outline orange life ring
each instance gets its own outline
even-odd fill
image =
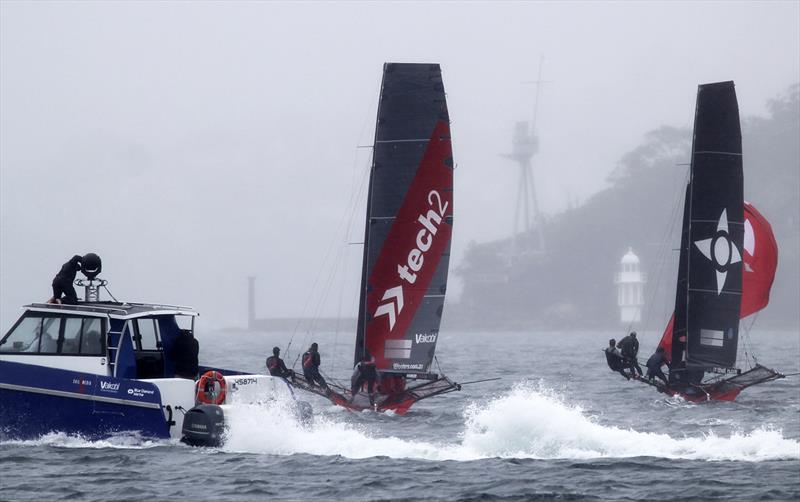
[[[226,395],[226,382],[223,376],[219,371],[209,370],[203,374],[198,382],[197,387],[196,400],[198,403],[219,405],[224,403]],[[214,382],[218,383],[220,388],[219,392],[206,392],[206,388],[209,383],[213,384]],[[209,382],[209,380],[213,380],[213,382]]]

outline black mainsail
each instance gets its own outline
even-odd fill
[[[695,119],[690,178],[686,204],[684,208],[684,234],[680,262],[685,264],[685,270],[680,270],[678,293],[674,331],[673,351],[685,347],[685,357],[673,357],[673,361],[685,360],[689,369],[732,368],[736,363],[742,284],[742,254],[744,234],[742,149],[738,106],[733,81],[699,85]],[[685,334],[685,344],[680,339],[682,330]]]

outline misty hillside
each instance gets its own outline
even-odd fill
[[[663,127],[649,133],[642,144],[623,157],[609,179],[610,187],[596,194],[583,205],[548,218],[543,225],[543,249],[534,232],[519,237],[515,244],[509,239],[472,245],[456,272],[464,282],[463,296],[447,315],[448,323],[477,328],[568,327],[619,327],[614,275],[619,269],[619,261],[630,245],[641,259],[642,269],[647,274],[642,329],[662,329],[673,307],[684,187],[688,177],[692,130]],[[795,85],[768,103],[769,117],[742,118],[745,185],[745,198],[756,206],[771,222],[779,247],[779,263],[770,305],[759,314],[759,326],[797,327],[800,301],[800,193],[800,116],[799,85]]]

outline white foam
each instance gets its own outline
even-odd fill
[[[120,433],[103,440],[90,440],[80,435],[72,434],[68,434],[61,432],[52,432],[33,440],[13,440],[3,441],[4,444],[13,444],[35,446],[47,446],[63,448],[73,448],[78,449],[82,448],[101,449],[109,448],[116,449],[143,449],[173,444],[177,441],[144,439],[138,433]]]
[[[762,428],[721,437],[710,432],[696,437],[674,438],[666,434],[644,432],[601,424],[578,406],[567,404],[557,393],[529,384],[519,384],[507,393],[484,404],[473,403],[464,411],[464,427],[459,440],[451,443],[409,440],[380,434],[380,422],[369,426],[348,424],[340,408],[324,409],[322,414],[317,414],[313,425],[306,428],[300,425],[288,407],[252,404],[226,406],[225,413],[228,430],[222,451],[281,455],[306,454],[357,459],[382,456],[397,458],[464,461],[491,458],[572,459],[655,457],[675,459],[758,461],[784,459],[800,459],[800,441],[784,438],[780,430]],[[177,442],[144,440],[135,435],[124,434],[100,441],[90,441],[78,436],[52,432],[37,440],[3,442],[71,448],[106,448],[139,449],[173,444]]]
[[[223,450],[273,454],[289,454],[338,455],[355,459],[379,456],[432,460],[473,460],[489,458],[583,459],[598,458],[653,457],[684,459],[753,461],[800,458],[800,442],[784,438],[780,430],[758,429],[745,433],[735,433],[728,437],[720,437],[710,433],[702,436],[676,439],[666,434],[650,433],[603,425],[590,417],[579,407],[566,404],[553,392],[524,384],[515,387],[512,391],[483,405],[473,404],[465,410],[465,425],[460,442],[450,444],[408,440],[375,434],[364,428],[341,422],[338,417],[317,417],[315,424],[307,429],[300,427],[285,411],[255,406],[241,407],[225,414],[230,430]]]

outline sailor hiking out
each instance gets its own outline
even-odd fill
[[[619,373],[628,380],[630,380],[630,376],[622,370],[627,367],[623,358],[620,352],[616,347],[616,339],[609,339],[609,346],[604,349],[608,365],[611,370]]]
[[[279,347],[272,347],[273,355],[266,359],[266,366],[270,375],[284,378],[288,378],[294,381],[295,374],[294,371],[287,368],[283,360],[279,357],[280,351]]]
[[[644,374],[637,361],[637,357],[639,349],[639,343],[637,339],[637,333],[633,330],[629,335],[625,337],[617,343],[617,348],[619,348],[623,357],[633,370],[634,368],[640,377]]]
[[[311,385],[315,384],[327,391],[328,387],[326,382],[318,370],[321,363],[321,358],[318,349],[318,345],[315,341],[303,355],[302,358],[303,374],[307,382]]]

